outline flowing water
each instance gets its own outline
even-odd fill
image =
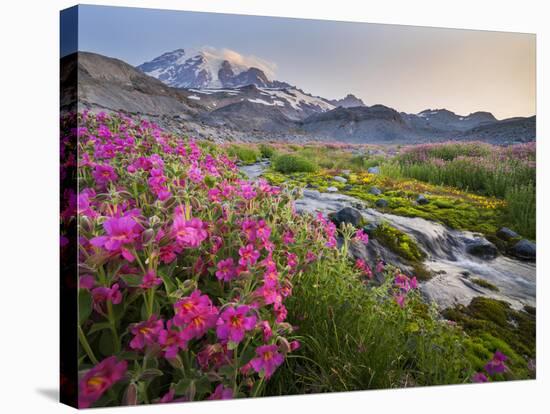
[[[416,217],[407,217],[384,213],[370,208],[362,208],[363,204],[360,200],[343,194],[333,193],[322,193],[313,190],[305,189],[301,198],[296,201],[296,211],[301,212],[321,212],[325,213],[335,212],[345,207],[357,207],[366,220],[372,223],[386,222],[413,238],[426,254],[424,265],[436,275],[429,280],[421,283],[420,288],[427,300],[436,302],[440,308],[446,308],[458,303],[468,304],[473,297],[480,295],[507,301],[518,310],[525,305],[535,306],[536,294],[536,272],[534,263],[521,261],[504,256],[499,256],[494,259],[481,259],[468,253],[465,247],[471,243],[485,240],[481,236],[470,232],[454,230],[436,222]],[[269,163],[264,163],[240,168],[251,179],[257,179]],[[484,279],[497,287],[499,291],[493,291],[475,284],[472,280],[476,278]]]

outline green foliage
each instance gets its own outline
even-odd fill
[[[288,300],[289,319],[292,324],[298,326],[302,344],[300,355],[288,359],[287,368],[277,373],[269,385],[269,393],[274,394],[294,394],[413,386],[433,384],[446,384],[468,382],[472,373],[470,363],[463,358],[465,338],[460,331],[441,321],[434,309],[428,308],[418,293],[410,293],[405,308],[398,307],[390,293],[393,269],[389,269],[387,282],[378,287],[366,287],[346,261],[340,259],[332,263],[320,262],[294,280],[294,295]]]
[[[498,287],[484,279],[478,278],[471,279],[471,283],[472,282],[484,288],[494,291],[499,291]]]
[[[235,157],[244,164],[248,165],[257,162],[260,156],[260,152],[255,148],[250,146],[238,145],[232,145],[227,148],[227,152],[231,157]]]
[[[506,193],[506,200],[507,204],[506,213],[508,221],[511,227],[519,233],[524,235],[532,240],[536,240],[536,190],[534,184],[528,184],[510,187]]]
[[[443,316],[459,324],[471,337],[468,355],[478,370],[487,360],[487,356],[497,350],[504,352],[511,359],[514,375],[518,378],[525,378],[533,375],[528,369],[528,360],[536,357],[536,325],[534,312],[520,311],[512,309],[508,303],[484,297],[475,297],[468,306],[458,305],[454,308],[443,311]]]
[[[273,165],[276,171],[283,173],[306,172],[313,172],[318,168],[315,164],[305,158],[296,155],[288,154],[283,154],[275,158]]]
[[[275,155],[276,151],[275,150],[272,146],[265,144],[261,143],[263,144],[260,144],[259,149],[262,157],[265,158],[271,158]]]

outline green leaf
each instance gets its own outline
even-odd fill
[[[127,274],[119,276],[131,287],[137,287],[142,283],[143,277],[142,275],[128,274]]]
[[[78,301],[79,319],[79,323],[82,324],[88,319],[92,311],[92,297],[89,291],[84,289],[79,289]]]
[[[109,356],[113,355],[114,351],[113,344],[113,339],[111,330],[103,330],[99,341],[99,350],[103,356]]]
[[[110,324],[107,322],[102,322],[100,323],[94,323],[88,332],[88,335],[90,335],[96,332],[100,331],[104,329],[110,329]]]
[[[164,375],[162,371],[158,369],[154,368],[150,368],[145,370],[144,370],[140,376],[139,380],[149,380],[159,376],[163,376]]]

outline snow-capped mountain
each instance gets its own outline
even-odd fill
[[[206,47],[199,50],[185,49],[178,49],[163,54],[136,67],[147,75],[157,78],[169,86],[180,88],[220,88],[237,87],[249,85],[255,85],[259,87],[286,87],[291,86],[283,82],[271,80],[266,73],[267,68],[261,68],[264,64],[257,59],[251,63],[258,66],[251,66],[246,58],[234,51],[221,51]]]

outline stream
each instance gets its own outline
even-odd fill
[[[385,222],[412,237],[426,254],[425,267],[436,275],[430,280],[420,283],[421,292],[428,302],[434,302],[442,309],[453,306],[458,303],[466,305],[476,296],[483,296],[506,301],[515,309],[520,309],[525,305],[536,306],[536,272],[535,263],[523,261],[500,255],[493,259],[482,259],[468,253],[466,247],[473,242],[485,241],[483,237],[470,232],[451,229],[442,224],[417,217],[407,217],[384,213],[371,208],[365,208],[362,201],[353,197],[337,193],[322,193],[316,190],[304,189],[302,197],[295,202],[297,212],[321,212],[325,214],[338,211],[345,207],[356,207],[368,222],[373,223]],[[265,161],[253,165],[240,167],[241,171],[251,180],[256,180],[270,164]],[[399,263],[399,258],[372,239],[369,243],[369,250],[376,249],[377,254],[389,263]],[[475,278],[484,279],[497,287],[499,291],[493,291],[476,284],[471,280]]]

